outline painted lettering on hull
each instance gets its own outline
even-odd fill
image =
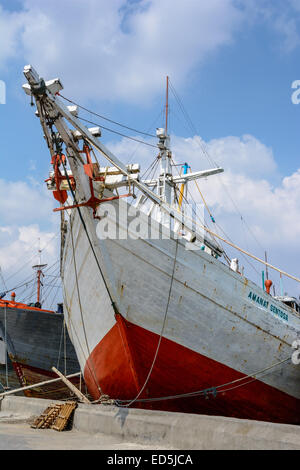
[[[288,321],[288,314],[287,314],[277,307],[253,292],[251,290],[248,295],[248,298],[259,305],[267,310],[268,310],[274,315],[285,321]]]

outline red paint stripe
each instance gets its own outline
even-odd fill
[[[10,300],[6,300],[0,299],[0,308],[4,308],[6,306],[7,308],[18,309],[36,311],[40,312],[53,313],[54,315],[55,311],[45,310],[35,307],[32,307],[22,303],[16,302]]]
[[[94,349],[86,365],[84,375],[88,390],[95,400],[99,398],[99,392],[95,382],[99,383],[104,393],[113,398],[127,400],[134,399],[144,383],[150,369],[158,343],[159,336],[127,321],[120,315],[116,315],[117,323]],[[226,392],[218,393],[216,398],[197,397],[156,402],[152,402],[151,407],[159,410],[184,412],[217,415],[282,423],[300,424],[300,400],[257,380],[248,384]],[[244,377],[244,375],[226,366],[163,337],[160,347],[158,356],[149,381],[143,393],[140,398],[165,396],[186,393],[213,387]],[[150,404],[140,404],[136,402],[134,406],[150,408]],[[92,368],[97,378],[96,382],[91,373]]]

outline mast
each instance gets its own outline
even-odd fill
[[[41,259],[41,254],[42,252],[40,248],[40,238],[39,240],[38,259],[38,264],[31,267],[36,270],[37,278],[37,299],[36,303],[40,308],[41,304],[41,286],[43,286],[42,279],[43,276],[44,278],[43,269],[48,265],[46,264],[42,264]]]
[[[158,185],[158,194],[161,199],[168,204],[171,205],[172,201],[172,184],[171,180],[172,178],[171,157],[170,144],[170,140],[169,136],[167,132],[168,128],[168,115],[169,105],[168,100],[169,82],[169,78],[167,75],[166,90],[165,120],[165,129],[161,128],[157,128],[156,134],[159,139],[158,148],[159,148],[160,170]],[[163,211],[159,210],[159,221],[166,226],[170,227],[170,218],[169,214]]]
[[[169,78],[167,75],[166,80],[166,101],[165,124],[165,128],[166,134],[167,136],[168,128],[168,118],[169,106],[168,102],[169,88]]]

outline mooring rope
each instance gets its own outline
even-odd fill
[[[177,258],[178,246],[178,237],[176,240],[174,262],[172,272],[170,285],[168,295],[167,303],[163,321],[163,323],[157,346],[153,360],[147,376],[145,381],[142,387],[135,398],[128,403],[128,404],[123,406],[130,407],[134,402],[138,401],[138,397],[141,395],[149,381],[151,375],[157,358],[161,343],[165,326],[170,303],[171,295],[174,279],[175,270]]]
[[[203,396],[207,397],[210,395],[216,397],[217,393],[226,392],[230,391],[236,388],[247,385],[253,381],[257,380],[257,376],[263,373],[268,371],[273,368],[290,360],[291,360],[291,356],[287,358],[261,370],[254,373],[232,381],[221,385],[193,392],[184,393],[184,394],[171,395],[162,397],[146,398],[142,399],[134,400],[135,401],[143,403],[177,399],[184,398],[190,398],[199,396]],[[128,407],[132,402],[128,404],[126,403],[130,400],[121,400],[117,399],[119,400],[115,400],[115,404],[120,407]],[[246,380],[248,379],[253,379],[245,383],[241,383],[238,385],[224,390],[223,388]]]

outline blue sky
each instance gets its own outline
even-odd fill
[[[267,22],[260,20],[235,34],[231,44],[222,46],[210,53],[203,63],[194,67],[185,78],[185,82],[176,87],[176,75],[170,77],[184,103],[200,134],[205,140],[232,135],[240,135],[247,133],[254,135],[268,146],[272,147],[279,169],[285,174],[298,168],[299,147],[299,109],[291,103],[291,84],[298,76],[298,66],[299,48],[284,50],[284,39],[281,34],[273,30]],[[30,54],[25,54],[21,58],[9,59],[2,69],[1,77],[7,83],[7,105],[1,108],[1,133],[8,138],[2,138],[5,153],[9,151],[11,141],[14,140],[14,152],[18,155],[13,159],[9,159],[2,169],[2,175],[9,179],[14,172],[15,177],[23,177],[28,170],[28,162],[39,158],[38,156],[45,148],[40,138],[39,125],[30,112],[28,98],[22,95],[21,85],[23,81],[22,71],[25,63],[30,62]],[[134,126],[138,123],[142,129],[148,128],[162,106],[164,98],[165,77],[161,75],[161,90],[158,89],[151,104],[141,96],[138,102],[132,105],[130,101],[125,104],[111,99],[101,100],[91,98],[82,102],[101,112]],[[0,4],[9,11],[18,11],[23,1],[1,0]],[[176,134],[185,136],[189,133],[171,113],[171,123]],[[177,103],[171,103],[171,109],[178,113]],[[104,139],[111,140],[111,134],[104,132]],[[44,170],[42,159],[39,160],[40,169]],[[16,143],[14,137],[17,130],[19,138]],[[19,162],[17,166],[13,163],[16,157]],[[81,94],[79,81],[78,86],[79,99]],[[180,56],[177,64],[180,69]],[[69,96],[67,88],[64,93]]]
[[[7,103],[0,106],[1,169],[0,182],[0,227],[11,228],[12,238],[0,238],[0,265],[5,273],[10,273],[11,262],[4,256],[15,242],[19,250],[28,246],[19,240],[18,227],[37,227],[41,238],[55,233],[59,219],[51,213],[52,201],[41,185],[49,172],[49,157],[39,123],[21,86],[24,81],[22,73],[24,65],[31,62],[46,79],[61,77],[66,96],[104,115],[133,127],[147,131],[152,122],[155,128],[162,125],[162,118],[154,122],[164,104],[165,78],[167,73],[190,116],[199,135],[214,159],[222,164],[227,172],[224,181],[235,203],[262,246],[267,248],[274,263],[298,276],[299,201],[300,165],[300,107],[291,102],[292,82],[300,78],[299,62],[300,40],[300,0],[289,0],[273,2],[266,0],[213,0],[209,3],[197,0],[160,0],[138,1],[66,0],[47,2],[40,0],[0,0],[0,78],[7,84]],[[209,202],[234,241],[262,256],[262,248],[239,224],[239,215],[230,202],[226,203],[218,184],[213,182],[208,186],[204,184]],[[190,160],[195,168],[204,156],[186,139],[195,137],[184,121],[174,97],[170,94],[170,128],[177,160]],[[133,147],[129,141],[104,131],[103,141],[119,152],[118,157],[126,161]],[[16,192],[15,200],[9,204],[5,195],[9,193],[14,198],[13,186],[17,182],[25,185]],[[136,161],[143,151],[138,147]],[[41,200],[33,204],[39,193]],[[20,199],[23,189],[26,197]],[[54,252],[48,251],[49,260]]]

